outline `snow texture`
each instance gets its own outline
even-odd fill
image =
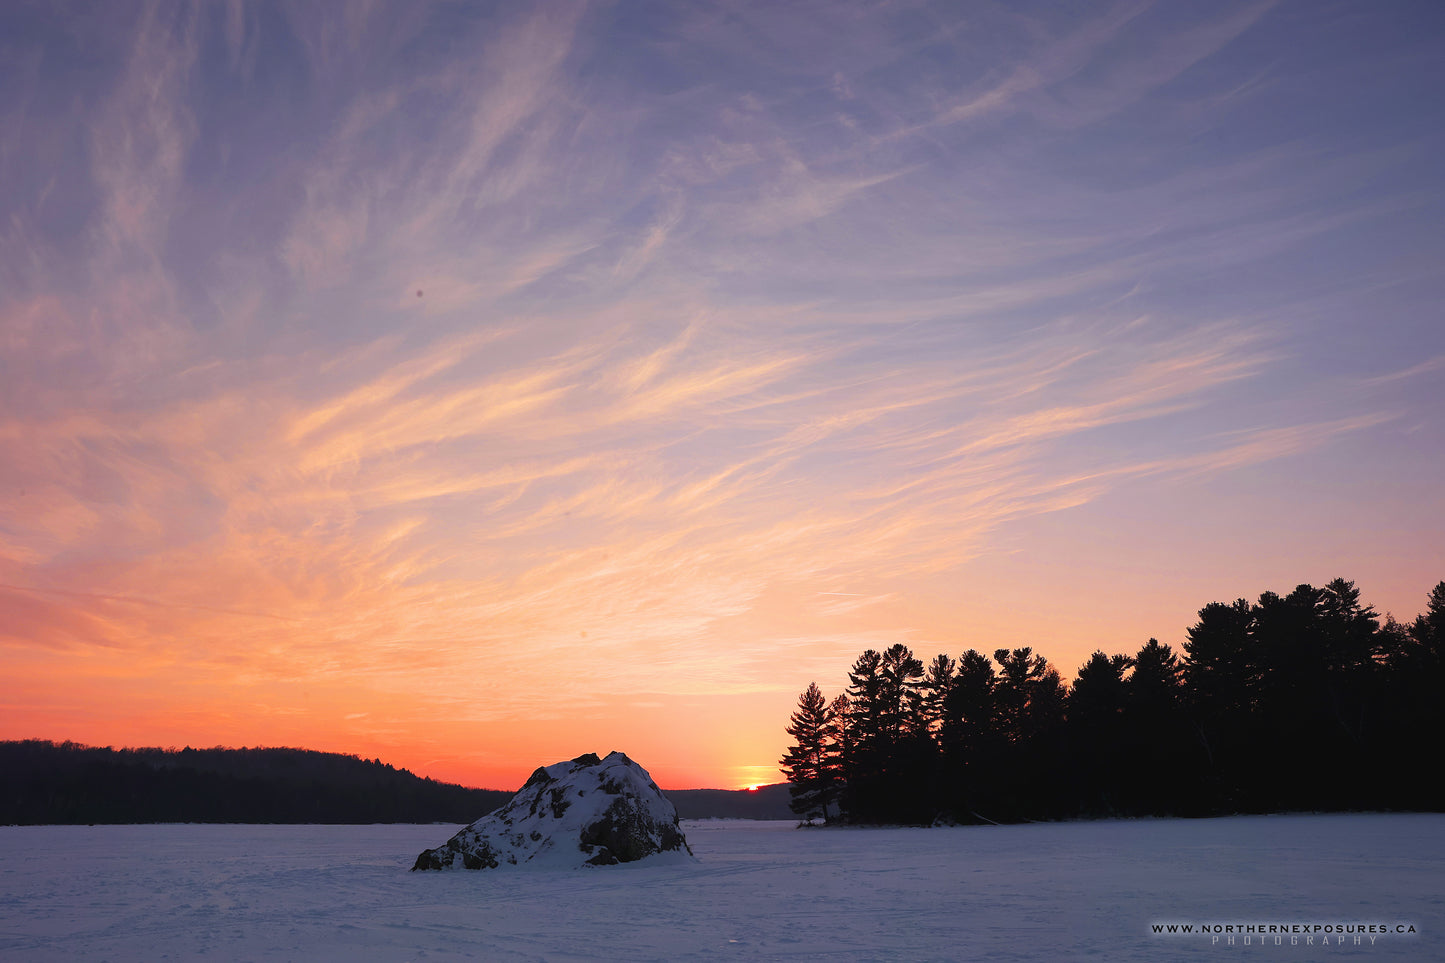
[[[639,861],[598,872],[408,873],[414,854],[443,830],[436,825],[317,826],[199,825],[0,827],[0,961],[296,960],[331,961],[826,960],[1031,960],[1188,961],[1345,959],[1384,961],[1445,959],[1445,909],[1440,867],[1445,864],[1445,815],[1353,815],[1092,822],[920,829],[794,829],[792,822],[704,821],[684,823],[699,863]],[[1152,922],[1177,921],[1409,921],[1419,932],[1356,945],[1212,943],[1212,937],[1151,935]]]
[[[486,869],[513,866],[564,868],[613,865],[645,859],[694,861],[674,808],[642,767],[616,750],[603,759],[592,753],[537,769],[507,804],[463,829],[441,847],[421,852],[412,868],[416,870],[457,868]]]

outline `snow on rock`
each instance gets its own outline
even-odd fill
[[[676,811],[646,771],[623,753],[614,751],[603,760],[593,753],[538,769],[505,806],[465,827],[442,846],[421,852],[413,870],[456,868],[487,869],[510,865],[569,867],[611,865],[655,856],[695,862],[679,824]]]

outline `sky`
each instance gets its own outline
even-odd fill
[[[1445,8],[1431,2],[1005,3],[558,3],[5,3],[0,12],[0,736],[123,746],[292,745],[376,757],[438,779],[510,790],[540,764],[623,749],[669,788],[775,783],[788,715],[810,680],[836,695],[859,652],[903,641],[922,657],[1031,645],[1070,679],[1093,650],[1134,653],[1150,636],[1179,647],[1202,605],[1347,577],[1379,611],[1412,620],[1445,567]]]

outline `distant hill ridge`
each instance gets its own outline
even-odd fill
[[[666,790],[665,795],[674,805],[681,819],[723,818],[765,820],[798,820],[788,805],[791,798],[788,783],[761,786],[754,790],[693,789],[685,790]]]
[[[381,762],[350,755],[292,748],[120,749],[36,740],[0,741],[0,825],[188,822],[241,823],[468,823],[508,802],[512,791],[469,788],[432,780]],[[789,818],[787,786],[777,785],[750,792],[708,789],[666,792],[682,818]]]

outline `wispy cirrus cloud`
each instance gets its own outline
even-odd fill
[[[1147,3],[1030,21],[1004,11],[822,5],[807,15],[769,9],[671,11],[639,19],[613,8],[289,7],[280,19],[236,5],[122,15],[67,55],[102,64],[105,84],[77,89],[71,114],[25,106],[0,114],[4,143],[83,144],[50,155],[55,183],[39,193],[31,161],[0,147],[4,227],[0,331],[0,639],[27,720],[82,718],[65,686],[121,704],[110,718],[127,732],[156,731],[158,691],[183,725],[214,725],[217,740],[352,738],[448,758],[543,718],[550,747],[582,716],[626,730],[621,697],[665,707],[708,697],[787,703],[801,676],[842,665],[863,645],[936,639],[939,621],[908,612],[923,591],[987,564],[1019,524],[1097,505],[1140,484],[1166,493],[1276,460],[1307,458],[1411,419],[1396,385],[1428,383],[1439,365],[1406,358],[1320,362],[1322,335],[1355,331],[1313,281],[1336,244],[1440,198],[1413,170],[1419,139],[1350,149],[1302,132],[1187,158],[1170,121],[1146,138],[1128,125],[1177,107],[1193,128],[1262,137],[1233,118],[1280,91],[1213,70],[1274,17],[1274,6],[1239,5],[1181,20]],[[1334,267],[1331,283],[1358,296],[1410,285],[1386,264]],[[29,13],[11,31],[48,57],[26,68],[74,85]],[[1303,69],[1242,55],[1251,77]]]

